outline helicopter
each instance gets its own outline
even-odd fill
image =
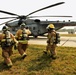
[[[26,27],[28,27],[31,31],[32,34],[30,35],[33,35],[35,38],[40,35],[41,36],[45,34],[46,32],[47,34],[46,26],[47,28],[47,25],[51,23],[55,25],[55,30],[57,30],[65,26],[71,26],[71,25],[75,26],[76,24],[75,22],[70,22],[70,19],[69,22],[61,21],[51,21],[45,20],[47,21],[42,21],[39,19],[32,19],[30,18],[41,17],[73,17],[71,16],[29,16],[35,13],[49,8],[60,5],[66,3],[64,2],[59,2],[54,4],[53,4],[43,8],[37,10],[32,12],[27,15],[21,15],[21,16],[17,14],[5,11],[1,10],[0,11],[2,13],[8,14],[13,16],[17,16],[15,17],[4,17],[0,18],[1,19],[11,19],[9,18],[13,19],[6,22],[0,24],[1,25],[5,24],[5,25],[9,27],[11,32],[14,34],[15,34],[15,32],[19,29],[21,24],[24,23],[25,23]]]

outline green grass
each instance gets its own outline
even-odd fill
[[[71,37],[76,37],[76,34],[60,34],[60,36]]]
[[[17,50],[13,50],[14,53],[13,54],[11,57],[13,63],[13,67],[9,69],[5,67],[7,66],[3,65],[3,58],[4,57],[0,56],[0,70],[0,75],[76,75],[76,47],[57,47],[57,59],[54,60],[50,58],[49,52],[47,55],[43,54],[43,50],[45,50],[46,46],[40,45],[29,45],[29,49],[28,47],[27,52],[28,56],[23,60],[20,60],[21,56],[19,54]],[[0,49],[0,54],[1,55],[1,51]]]
[[[76,34],[60,34],[60,36],[71,37],[76,37]],[[46,35],[45,35],[46,37],[48,36]]]

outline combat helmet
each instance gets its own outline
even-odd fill
[[[2,31],[6,31],[10,29],[6,26],[3,26]]]
[[[25,28],[25,23],[22,23],[20,26],[20,28]]]
[[[49,24],[46,29],[50,29],[50,28],[54,29],[54,27],[55,29],[54,24]]]

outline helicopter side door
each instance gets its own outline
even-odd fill
[[[39,28],[37,24],[32,24],[30,25],[31,24],[27,25],[31,31],[32,34],[30,35],[34,35],[32,36],[37,37],[39,34]]]

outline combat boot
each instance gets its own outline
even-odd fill
[[[43,50],[44,54],[47,54],[47,51],[44,50],[44,52]]]
[[[28,54],[24,53],[21,58],[24,59],[27,55]]]
[[[6,67],[11,68],[13,64],[11,63],[10,63],[6,65],[8,66]]]
[[[52,55],[50,56],[52,59],[56,59],[56,55]]]

